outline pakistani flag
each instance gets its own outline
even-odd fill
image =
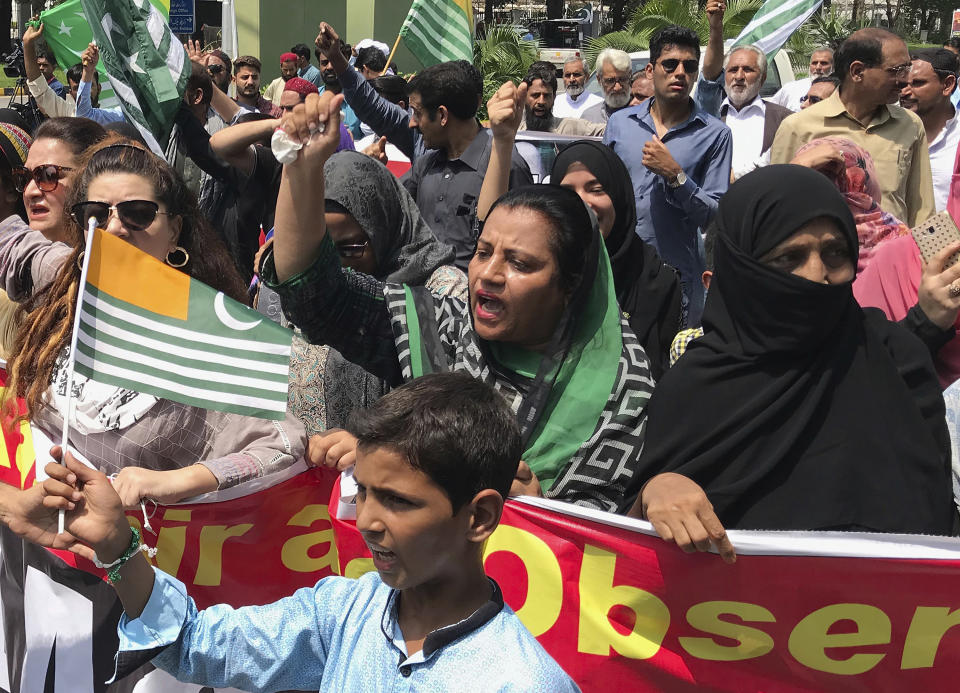
[[[472,9],[470,0],[414,0],[411,8],[400,30],[400,35],[411,52],[426,67],[442,62],[463,59],[473,62],[473,34]]]
[[[751,44],[756,46],[769,56],[777,52],[796,30],[819,8],[823,0],[766,0],[749,23],[734,41],[733,46]]]
[[[184,47],[172,32],[164,15],[148,0],[81,0],[82,7],[100,51],[101,59],[113,90],[128,121],[134,124],[154,152],[162,156],[192,68]]]
[[[125,241],[97,229],[87,253],[89,266],[80,304],[75,370],[94,380],[202,408],[279,420],[285,418],[292,333],[256,312],[141,251]]]
[[[43,38],[50,47],[57,59],[58,63],[64,70],[80,62],[80,56],[94,37],[81,5],[81,0],[69,0],[39,14],[44,26]],[[100,106],[104,108],[118,107],[119,101],[113,92],[102,61],[97,65],[102,87],[99,99]],[[169,14],[169,0],[151,0],[152,4],[160,11],[165,19]]]

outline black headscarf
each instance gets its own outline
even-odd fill
[[[680,327],[681,301],[680,283],[676,271],[663,263],[654,248],[636,235],[636,205],[629,171],[618,155],[609,147],[597,142],[583,141],[567,146],[557,157],[552,168],[551,182],[558,185],[573,163],[580,163],[596,177],[613,203],[616,215],[612,229],[605,242],[612,268],[615,290],[620,307],[628,316],[628,322],[647,353],[654,378],[659,380],[669,362],[668,354],[671,342]]]
[[[855,267],[858,245],[855,223],[841,195],[822,174],[799,166],[781,165],[765,167],[738,180],[721,200],[716,218],[717,235],[714,276],[703,315],[704,336],[694,342],[657,387],[650,402],[646,444],[633,492],[655,474],[670,471],[688,476],[702,486],[724,526],[748,529],[859,529],[871,531],[949,534],[953,528],[949,455],[943,420],[944,407],[930,359],[920,341],[875,311],[861,311],[852,294],[851,283],[823,285],[768,267],[758,259],[817,217],[833,220],[847,242]]]

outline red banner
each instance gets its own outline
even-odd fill
[[[726,565],[714,554],[687,555],[651,534],[588,519],[593,515],[625,526],[650,527],[643,523],[567,507],[572,514],[512,501],[486,549],[485,567],[526,626],[585,691],[629,690],[634,691],[864,691],[953,690],[960,667],[960,563],[960,540],[921,537],[913,538],[810,533],[732,532],[731,537],[741,552],[736,565]],[[353,523],[334,520],[341,570],[355,576],[370,565],[369,554]],[[799,555],[743,555],[752,552],[805,553],[818,546],[829,552],[944,556],[927,560]]]

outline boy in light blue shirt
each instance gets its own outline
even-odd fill
[[[371,551],[376,571],[355,580],[332,576],[272,604],[236,609],[220,604],[199,612],[182,583],[152,566],[142,557],[140,539],[127,523],[120,500],[106,477],[66,456],[66,466],[49,463],[40,507],[6,518],[11,529],[37,542],[71,549],[102,561],[126,611],[120,622],[116,678],[121,678],[148,660],[185,682],[250,691],[310,690],[363,691],[390,690],[443,691],[575,691],[580,690],[505,605],[499,586],[483,573],[482,546],[497,525],[521,456],[521,440],[515,417],[497,392],[464,374],[436,374],[417,379],[391,392],[357,417],[351,430],[356,436],[357,527]],[[56,509],[67,509],[66,534],[55,535]]]

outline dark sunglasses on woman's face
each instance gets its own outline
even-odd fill
[[[681,60],[673,58],[661,60],[660,63],[666,73],[670,74],[674,73],[678,66],[682,63],[684,72],[688,74],[693,74],[697,72],[699,65],[698,60],[692,59]]]
[[[149,227],[154,221],[158,214],[170,215],[170,212],[161,212],[157,203],[149,200],[130,200],[111,205],[105,202],[91,201],[79,202],[70,209],[73,217],[85,230],[91,218],[96,219],[96,226],[105,229],[108,223],[111,211],[115,211],[121,223],[128,229],[132,231],[141,231]]]
[[[351,259],[362,257],[369,242],[368,240],[360,244],[335,244],[335,247],[338,253],[342,258]]]
[[[49,164],[43,164],[31,170],[23,167],[12,168],[12,178],[17,191],[23,193],[31,180],[35,181],[39,189],[44,192],[52,192],[58,187],[60,179],[64,177],[62,172],[75,170],[74,168]]]

